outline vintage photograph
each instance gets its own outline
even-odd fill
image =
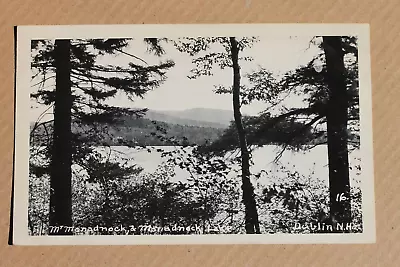
[[[18,244],[62,244],[256,243],[375,243],[369,43],[369,27],[365,25],[250,25],[191,25],[37,26],[17,27],[16,137],[15,152],[14,236]]]

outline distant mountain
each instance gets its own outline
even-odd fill
[[[146,118],[153,120],[162,121],[175,124],[195,126],[208,127],[221,128],[225,128],[230,125],[230,123],[233,119],[233,112],[228,110],[213,109],[203,108],[194,108],[192,109],[181,110],[171,111],[161,111],[149,110],[147,113]]]

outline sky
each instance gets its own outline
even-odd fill
[[[141,40],[134,40],[130,42],[127,52],[143,59],[150,65],[171,59],[175,62],[175,66],[167,72],[167,79],[161,86],[147,93],[144,99],[138,99],[132,102],[123,95],[119,95],[107,103],[111,104],[135,108],[144,107],[155,110],[181,110],[193,108],[207,108],[232,110],[232,95],[218,95],[213,92],[214,85],[220,85],[231,86],[233,80],[231,69],[221,70],[217,67],[213,70],[214,75],[192,79],[186,78],[194,66],[189,55],[179,52],[170,44],[165,44],[164,48],[166,52],[164,56],[158,57],[147,52],[147,45]],[[312,36],[283,37],[261,36],[258,42],[240,54],[240,56],[251,56],[255,60],[251,62],[245,62],[241,64],[241,75],[262,67],[277,75],[292,70],[301,65],[307,64],[320,50],[310,43]],[[104,56],[97,61],[101,64],[125,65],[134,59],[123,54]],[[254,103],[241,109],[245,115],[255,115],[266,108],[266,103]],[[38,116],[44,111],[44,107],[35,105],[30,115],[32,121],[36,121]],[[296,107],[301,104],[301,99],[290,98],[286,101],[291,101],[290,105]],[[246,79],[242,79],[242,83],[246,83]],[[52,115],[47,115],[48,120]]]

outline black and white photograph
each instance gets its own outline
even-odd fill
[[[89,244],[95,245],[132,244],[277,244],[300,243],[375,243],[375,220],[372,139],[372,117],[369,38],[369,26],[362,24],[222,24],[218,25],[150,25],[22,26],[17,28],[16,63],[16,86],[13,239],[16,245]]]

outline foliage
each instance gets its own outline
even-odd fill
[[[143,231],[143,226],[162,227],[168,227],[172,230],[174,226],[186,227],[191,226],[197,226],[197,230],[203,233],[211,231],[217,225],[223,226],[220,216],[232,216],[232,203],[238,202],[238,189],[233,181],[221,180],[219,184],[214,184],[215,180],[211,180],[211,173],[206,177],[199,175],[188,177],[187,182],[171,181],[175,174],[172,162],[162,165],[153,173],[144,173],[133,166],[129,166],[132,170],[131,174],[115,172],[109,166],[115,164],[114,160],[120,160],[120,156],[110,157],[111,149],[107,149],[101,153],[97,154],[96,165],[91,165],[94,176],[84,168],[74,165],[74,175],[73,210],[75,227],[92,227],[96,225],[107,227],[112,227],[116,225],[122,225],[128,229],[132,226],[137,230],[129,234],[152,234]],[[29,213],[34,226],[33,233],[38,234],[38,224],[43,225],[42,234],[49,230],[44,210],[36,210]],[[29,191],[32,197],[41,201],[31,201],[32,207],[46,209],[49,196],[38,186]],[[49,187],[49,176],[42,176],[40,186]],[[193,232],[171,231],[167,234],[188,234]],[[179,157],[171,157],[171,160],[180,160]],[[198,167],[198,165],[191,165],[190,168]],[[125,234],[112,232],[107,234]],[[91,177],[97,177],[93,181]],[[223,230],[228,231],[225,226]],[[185,159],[190,160],[191,156]]]
[[[176,41],[173,41],[174,46],[181,52],[186,53],[193,57],[192,63],[196,66],[191,71],[191,75],[188,76],[189,79],[195,79],[201,76],[213,76],[213,68],[217,67],[221,70],[232,67],[232,61],[230,57],[230,46],[229,37],[201,37],[195,38],[187,37],[185,38],[181,38]],[[258,41],[258,37],[243,37],[241,38],[237,38],[239,51],[243,51],[244,49],[252,47],[253,43]],[[239,57],[239,60],[248,61],[254,60],[250,57]],[[213,52],[205,52],[212,48]]]
[[[285,149],[309,149],[321,144],[326,144],[326,104],[328,93],[326,82],[326,69],[323,51],[317,55],[306,65],[286,73],[280,80],[276,80],[267,70],[263,69],[245,75],[249,78],[251,86],[247,88],[243,86],[242,101],[243,106],[254,100],[261,100],[269,104],[269,108],[257,116],[248,119],[248,123],[245,123],[249,146],[261,144],[280,144]],[[343,37],[346,71],[346,78],[349,106],[349,145],[353,148],[359,148],[359,104],[357,39],[353,37]],[[236,133],[231,126],[220,139],[216,141],[204,151],[225,152],[237,146]],[[294,94],[302,97],[306,107],[286,107],[282,104],[287,97]],[[231,89],[219,86],[216,93],[231,93]],[[319,72],[315,71],[316,61],[323,67]],[[314,38],[313,42],[319,46],[318,38]],[[279,110],[277,115],[273,115],[273,111]]]
[[[75,130],[73,148],[74,146],[73,157],[77,159],[93,150],[91,145],[97,145],[109,134],[104,124],[116,123],[121,116],[133,116],[140,117],[144,115],[145,109],[140,110],[122,107],[110,106],[105,101],[122,93],[130,98],[137,97],[142,97],[149,91],[157,87],[165,81],[165,72],[175,64],[171,61],[162,62],[157,65],[148,65],[141,59],[125,51],[129,47],[130,39],[124,39],[104,39],[70,40],[71,46],[71,77],[73,100],[72,115],[74,123],[71,127],[84,129],[83,133]],[[42,121],[45,113],[51,111],[55,100],[54,81],[55,77],[54,54],[54,40],[32,40],[32,86],[37,90],[31,94],[31,99],[42,105],[48,106],[45,112],[40,116],[31,129],[31,142],[35,144],[51,146],[51,134],[48,127],[53,123],[49,121]],[[97,62],[103,55],[112,55],[117,56],[119,53],[135,60],[126,66],[112,65],[104,65]],[[159,41],[152,39],[145,39],[146,42],[154,44],[153,50],[161,52],[157,47]]]
[[[315,133],[310,125],[301,123],[291,119],[286,119],[282,120],[278,123],[271,123],[271,127],[266,131],[261,134],[259,129],[268,121],[272,122],[274,120],[268,112],[260,116],[247,116],[243,117],[243,123],[246,131],[246,135],[249,147],[252,149],[266,145],[281,145],[283,144],[294,150],[298,150],[305,145],[303,143],[313,144],[317,138],[323,136],[323,133],[319,132]],[[239,146],[236,127],[232,124],[218,139],[210,143],[202,145],[199,150],[205,153],[219,155],[235,149]]]
[[[203,38],[186,38],[186,40],[175,43],[179,51],[187,53],[192,56],[197,56],[192,59],[192,63],[197,67],[191,70],[192,74],[188,79],[194,79],[203,76],[211,76],[213,68],[217,66],[222,70],[230,68],[233,73],[232,93],[233,97],[232,102],[233,106],[234,120],[238,135],[241,152],[240,156],[241,158],[242,169],[241,178],[242,200],[245,207],[245,225],[246,233],[251,234],[256,233],[260,233],[257,208],[254,196],[254,189],[250,179],[250,165],[249,163],[250,157],[246,141],[246,135],[243,127],[240,107],[246,100],[240,92],[241,86],[240,61],[252,61],[252,57],[241,57],[241,52],[246,48],[252,47],[253,43],[259,40],[257,37],[246,37],[242,38],[232,37],[213,37]],[[228,90],[222,86],[218,86],[215,91],[218,93]],[[209,48],[217,43],[219,50],[209,52]],[[248,98],[249,101],[254,98]],[[253,95],[260,97],[256,94]]]
[[[99,153],[96,162],[101,162],[100,166],[112,166],[116,161],[133,171],[129,174],[121,174],[109,168],[103,169],[97,165],[92,171],[97,171],[96,180],[91,180],[87,171],[77,165],[73,166],[74,173],[73,188],[73,218],[75,227],[112,226],[124,225],[127,230],[132,225],[136,226],[136,231],[128,234],[155,234],[138,227],[144,225],[156,227],[167,226],[172,229],[174,225],[185,226],[198,226],[197,230],[213,233],[221,232],[228,233],[243,233],[244,208],[240,200],[240,192],[238,176],[240,169],[235,158],[228,155],[221,157],[209,157],[198,153],[195,148],[188,147],[184,148],[177,147],[171,151],[165,151],[161,153],[166,160],[154,173],[145,173],[127,161],[130,160],[129,156],[118,153],[109,148],[103,148]],[[329,199],[327,184],[317,179],[312,171],[309,175],[300,174],[292,167],[284,166],[277,163],[280,167],[276,176],[272,173],[263,171],[254,173],[253,178],[256,183],[256,196],[260,217],[260,222],[263,233],[309,233],[311,229],[296,229],[296,223],[305,225],[313,223],[323,222],[327,223]],[[48,210],[49,178],[45,176],[30,178],[30,220],[36,236],[42,224],[42,234],[46,234]],[[359,187],[352,186],[352,205],[354,232],[362,232],[361,192]],[[188,177],[182,177],[182,181],[174,179],[176,168],[188,170]],[[172,231],[161,234],[194,234],[190,231]],[[124,234],[122,233],[105,233],[100,234]],[[217,226],[221,227],[216,231]]]
[[[258,199],[260,214],[260,221],[266,233],[318,233],[329,232],[328,224],[335,228],[335,223],[330,221],[329,214],[329,189],[327,184],[314,175],[313,171],[308,175],[301,174],[292,167],[289,168],[279,163],[280,177],[274,177],[272,173],[267,174],[263,173],[258,174],[259,179],[266,179],[271,182],[266,186],[258,185]],[[351,198],[353,216],[351,232],[362,232],[362,219],[361,192],[359,186],[353,186]]]

